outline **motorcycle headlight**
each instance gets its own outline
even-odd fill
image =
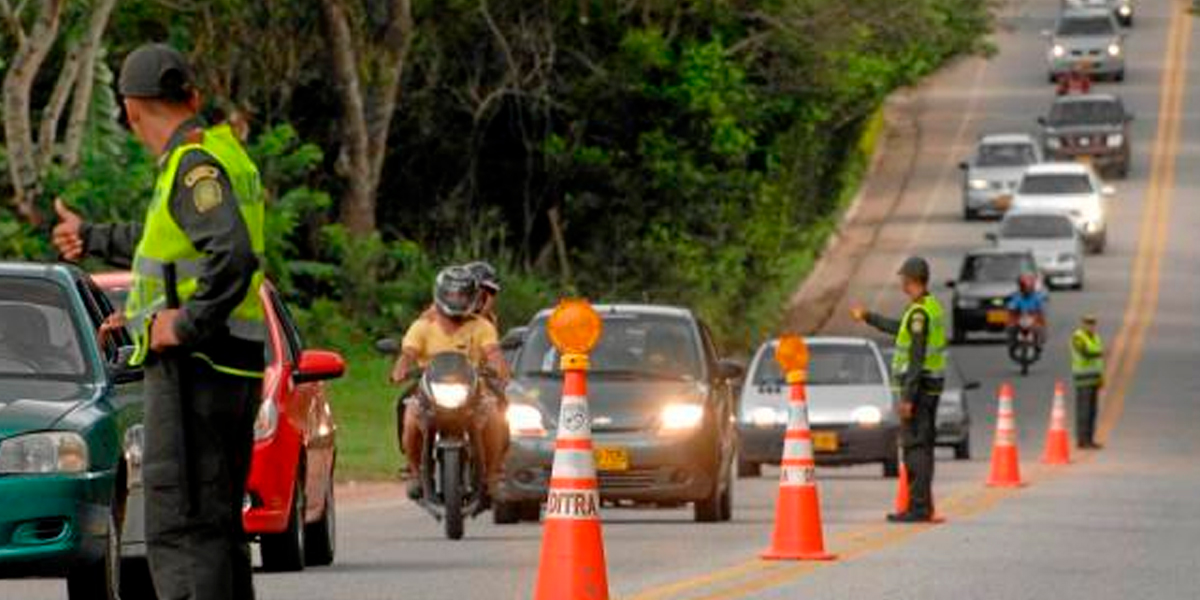
[[[746,416],[746,421],[758,427],[768,428],[787,423],[788,415],[786,409],[779,409],[767,406],[760,406],[752,409]]]
[[[79,434],[72,432],[40,432],[16,437],[0,442],[0,473],[19,474],[64,473],[83,473],[89,468],[89,457],[87,443]]]
[[[987,190],[990,186],[990,184],[987,180],[983,179],[971,179],[969,182],[969,187],[974,190],[979,191]]]
[[[1061,148],[1061,142],[1059,138],[1055,137],[1050,137],[1046,138],[1046,148],[1053,149],[1057,149]]]
[[[1107,47],[1108,55],[1115,57],[1121,55],[1122,49],[1120,45],[1116,43],[1112,43]]]
[[[1052,53],[1054,57],[1059,58],[1065,56],[1066,52],[1065,47],[1060,44],[1054,44],[1052,47]]]
[[[456,409],[462,407],[467,401],[470,394],[470,390],[468,385],[463,383],[432,383],[429,386],[433,402],[440,407],[448,409]]]
[[[510,404],[506,411],[506,417],[511,435],[515,437],[542,437],[546,435],[546,431],[541,411],[534,406],[523,404]]]
[[[704,415],[704,406],[697,404],[674,403],[664,407],[661,414],[661,424],[663,430],[672,431],[682,431],[696,428],[702,422]]]
[[[1106,145],[1110,148],[1116,148],[1120,147],[1123,143],[1124,139],[1122,134],[1111,134],[1106,137]]]
[[[851,417],[854,422],[860,426],[865,427],[873,427],[877,426],[882,422],[883,414],[879,408],[874,406],[862,406],[857,408],[852,412]]]
[[[266,440],[272,438],[277,431],[279,418],[278,409],[271,397],[267,397],[262,402],[254,423],[254,439],[256,442]]]

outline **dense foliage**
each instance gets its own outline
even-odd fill
[[[444,262],[482,256],[500,264],[507,283],[502,317],[512,325],[561,293],[581,293],[597,299],[672,302],[697,308],[724,342],[743,347],[772,328],[789,293],[803,276],[863,169],[885,94],[926,74],[957,53],[972,50],[988,25],[987,0],[434,0],[413,1],[414,40],[406,57],[379,188],[376,233],[352,232],[338,221],[338,205],[348,189],[341,100],[331,83],[331,52],[318,3],[294,0],[274,2],[126,0],[118,3],[104,38],[108,49],[79,166],[71,170],[49,170],[43,188],[69,200],[95,219],[134,218],[147,195],[153,162],[116,124],[111,78],[125,52],[144,39],[168,40],[192,52],[214,116],[238,112],[252,121],[251,145],[271,191],[270,273],[302,309],[309,334],[346,344],[345,332],[392,333],[425,305],[433,272]],[[45,235],[0,208],[0,256],[46,257]],[[358,35],[375,35],[394,17],[394,1],[344,0]],[[364,88],[370,93],[382,60],[364,40],[357,48]],[[52,68],[35,86],[35,98],[48,96],[55,77]],[[0,39],[1,71],[13,41]]]

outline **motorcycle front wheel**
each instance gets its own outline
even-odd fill
[[[441,479],[441,488],[445,512],[444,526],[447,539],[458,540],[464,536],[462,448],[450,447],[442,450]]]

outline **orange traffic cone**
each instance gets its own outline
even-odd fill
[[[1020,478],[1015,417],[1013,405],[1013,390],[1011,384],[1005,383],[1000,388],[998,396],[999,404],[997,422],[992,454],[991,469],[987,485],[994,487],[1018,487],[1024,485]]]
[[[825,552],[811,436],[807,414],[807,403],[802,371],[787,374],[790,386],[789,416],[781,464],[781,474],[774,531],[771,546],[761,554],[762,558],[772,560],[833,560],[835,555]]]
[[[584,369],[570,370],[564,368],[564,389],[550,487],[546,505],[543,537],[535,600],[608,600],[607,572],[599,513],[600,500],[593,454]]]
[[[1066,426],[1066,413],[1064,384],[1060,381],[1056,381],[1050,421],[1050,425],[1047,431],[1045,447],[1042,459],[1043,464],[1062,465],[1070,463],[1069,436]]]
[[[894,504],[894,514],[901,514],[907,513],[910,505],[910,488],[908,478],[908,472],[906,464],[901,460],[899,466],[897,492]],[[930,523],[941,523],[945,522],[945,518],[937,514],[935,508],[929,520]]]

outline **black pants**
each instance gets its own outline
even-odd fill
[[[933,511],[932,488],[935,461],[934,456],[936,436],[936,416],[940,393],[929,391],[922,391],[914,401],[912,417],[901,424],[901,440],[910,491],[909,513],[923,516],[931,516]]]
[[[1095,427],[1098,411],[1098,396],[1099,388],[1094,385],[1076,385],[1076,424],[1077,444],[1081,446],[1094,444]]]
[[[261,380],[221,374],[196,358],[154,358],[146,367],[145,446],[144,470],[147,553],[154,584],[159,600],[252,600],[254,595],[249,547],[242,525],[242,503],[253,445],[253,424],[261,399]],[[189,515],[180,481],[183,468],[179,423],[181,409],[184,421],[193,508]],[[178,384],[181,376],[188,389],[185,394]]]

